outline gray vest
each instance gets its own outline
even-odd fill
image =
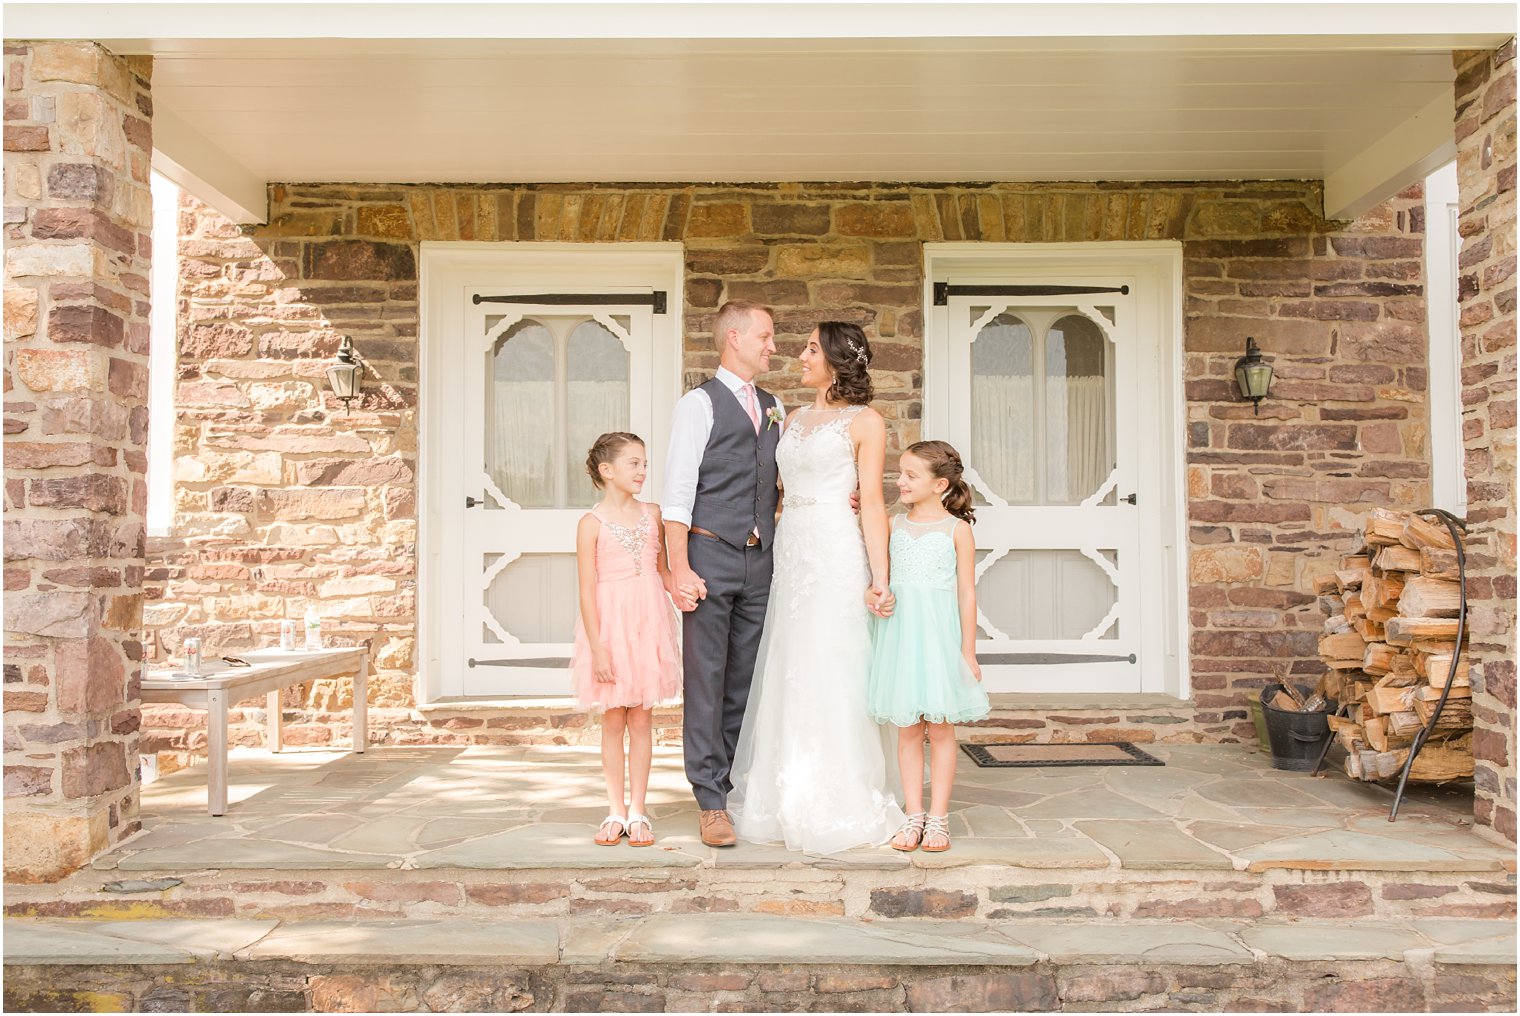
[[[764,417],[768,410],[779,405],[775,396],[756,388],[756,395],[762,416],[759,435],[736,394],[715,377],[701,386],[712,404],[713,424],[701,461],[692,516],[692,526],[712,532],[732,546],[743,548],[753,531],[758,531],[763,546],[769,549],[774,533],[778,501],[776,451],[782,429]]]

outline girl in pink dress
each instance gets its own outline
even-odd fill
[[[605,493],[601,502],[580,520],[576,534],[580,613],[571,661],[572,684],[579,706],[602,714],[602,758],[611,811],[596,833],[595,843],[614,846],[626,835],[632,847],[654,844],[652,823],[644,812],[652,755],[652,707],[676,700],[682,684],[682,659],[674,608],[668,591],[670,577],[663,544],[663,527],[659,507],[636,500],[645,480],[647,464],[644,442],[631,433],[615,432],[600,436],[587,455],[587,470],[594,484]],[[628,799],[624,793],[624,733],[628,738]]]

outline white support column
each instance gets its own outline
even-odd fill
[[[174,391],[177,360],[177,290],[179,261],[177,252],[179,187],[156,171],[151,178],[153,213],[152,237],[154,254],[150,282],[151,308],[150,349],[149,426],[147,469],[148,492],[146,525],[149,536],[168,536],[172,528],[174,516],[173,449],[175,419]]]
[[[1431,455],[1432,504],[1465,518],[1467,507],[1464,440],[1462,432],[1460,310],[1456,294],[1460,240],[1457,228],[1459,199],[1456,163],[1450,162],[1428,176],[1425,187],[1425,267],[1428,339],[1428,402]]]

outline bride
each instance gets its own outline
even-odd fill
[[[790,414],[776,452],[785,498],[775,538],[774,574],[763,635],[733,766],[730,806],[738,836],[750,841],[783,842],[790,849],[823,854],[886,841],[905,820],[889,786],[897,783],[892,753],[884,751],[882,730],[868,716],[866,695],[871,652],[870,613],[891,609],[888,582],[888,526],[882,490],[886,435],[883,417],[867,405],[874,394],[867,369],[872,353],[863,331],[852,323],[824,322],[812,333],[801,356],[803,386],[816,390],[815,402]],[[859,520],[849,501],[859,482]]]

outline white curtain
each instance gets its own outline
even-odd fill
[[[1036,448],[1043,441],[1047,462],[1046,503],[1077,503],[1093,493],[1109,474],[1113,465],[1108,434],[1108,397],[1105,379],[1097,376],[1053,378],[1046,389],[1047,420],[1036,421],[1033,416],[1033,379],[1027,376],[990,375],[972,379],[972,464],[995,493],[1014,504],[1036,503]]]
[[[586,456],[597,437],[604,433],[627,430],[629,426],[629,386],[626,380],[570,380],[568,384],[569,427],[567,460],[569,507],[591,506],[597,499],[597,493],[585,470]],[[656,497],[658,492],[646,489],[645,499]],[[646,442],[650,440],[650,435],[640,435]]]
[[[1095,376],[1056,378],[1051,385],[1051,389],[1064,388],[1066,405],[1065,458],[1053,455],[1052,462],[1062,462],[1067,473],[1064,488],[1057,486],[1052,475],[1051,499],[1078,502],[1090,496],[1106,479],[1113,465],[1108,436],[1107,386],[1104,378]]]
[[[1036,427],[1033,418],[1033,379],[1027,375],[980,375],[971,381],[973,446],[971,450],[971,463],[993,492],[1011,503],[1031,503],[1035,497],[1035,453]]]
[[[555,418],[553,381],[525,382],[495,380],[492,385],[486,452],[488,471],[499,489],[523,507],[548,507],[554,505],[555,495],[553,427]]]
[[[524,507],[555,507],[554,416],[553,382],[494,381],[492,395],[492,415],[487,446],[489,469],[494,481],[505,494]],[[603,433],[628,429],[628,386],[626,381],[571,381],[567,383],[569,418],[566,455],[568,507],[589,506],[594,500],[594,490],[584,468],[586,455],[596,438]]]

